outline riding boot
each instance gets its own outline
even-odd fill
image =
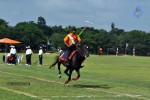
[[[69,57],[71,53],[69,50],[68,53],[66,60],[68,63],[70,61]]]
[[[66,65],[69,66],[70,59],[69,58],[70,54],[69,53],[66,59]]]

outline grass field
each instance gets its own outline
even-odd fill
[[[44,54],[44,58],[43,60],[44,66],[38,66],[38,62],[36,65],[35,63],[38,59],[38,55],[34,54],[32,57],[32,66],[25,66],[25,57],[23,58],[23,62],[19,65],[7,65],[0,60],[0,100],[150,100],[150,57],[124,56],[103,56],[99,57],[98,55],[90,55],[90,57],[86,59],[84,63],[84,67],[80,70],[81,72],[81,76],[79,80],[75,81],[71,81],[68,86],[64,86],[64,83],[67,77],[63,72],[65,68],[62,65],[62,77],[60,80],[57,75],[58,73],[57,66],[49,70],[48,68],[50,64],[54,61],[56,54]],[[76,76],[76,72],[73,72],[72,77]],[[0,55],[2,59],[2,54],[0,54]]]

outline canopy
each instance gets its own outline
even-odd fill
[[[21,43],[21,42],[7,38],[2,38],[4,39],[0,39],[0,43],[5,43],[5,58],[6,56],[7,48],[7,44],[17,44]]]
[[[21,42],[7,38],[2,38],[4,39],[0,39],[0,43],[2,43],[13,44],[17,44],[21,43]]]

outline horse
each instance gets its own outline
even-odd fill
[[[56,61],[52,64],[50,65],[49,69],[57,64],[58,65],[59,77],[60,79],[61,77],[61,71],[60,67],[62,63],[66,68],[67,69],[63,72],[68,76],[68,78],[65,82],[65,84],[68,84],[71,80],[71,76],[73,71],[75,70],[77,72],[77,76],[72,79],[72,80],[76,80],[79,79],[80,75],[80,68],[84,67],[85,66],[81,66],[82,62],[89,56],[88,47],[87,45],[83,45],[83,46],[78,47],[80,46],[75,47],[78,48],[72,52],[75,52],[73,53],[75,54],[71,53],[69,57],[71,58],[69,59],[70,60],[66,62],[61,60],[60,61],[60,57],[64,51],[61,52],[59,56],[56,57]],[[72,57],[70,57],[71,56],[72,54]],[[69,70],[69,74],[68,72]]]

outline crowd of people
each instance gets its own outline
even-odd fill
[[[21,62],[22,62],[23,55],[21,56],[20,57],[17,53],[17,51],[15,47],[16,46],[11,45],[10,48],[10,52],[6,55],[3,56],[3,61],[7,63],[9,65],[15,65],[20,63]],[[31,64],[31,59],[33,52],[30,46],[27,46],[26,49],[25,54],[26,60],[26,64],[24,65],[31,66],[32,62]],[[42,47],[40,47],[38,52],[39,60],[39,66],[42,66],[43,62],[43,51]]]

